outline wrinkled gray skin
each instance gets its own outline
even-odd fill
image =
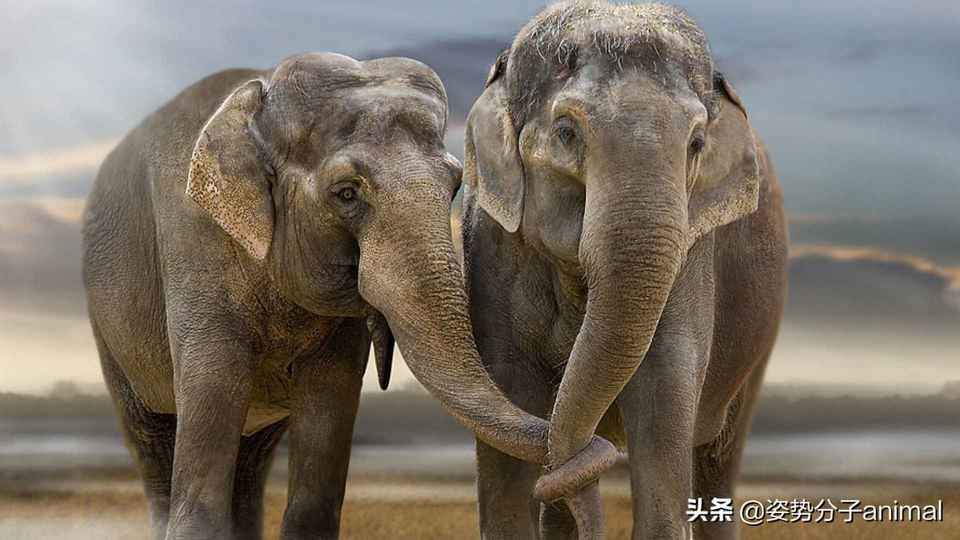
[[[447,112],[444,88],[432,70],[417,61],[396,58],[359,62],[337,54],[311,54],[289,58],[270,71],[232,70],[215,74],[188,88],[131,132],[104,162],[88,201],[84,224],[84,270],[91,320],[106,380],[121,415],[125,435],[142,473],[156,538],[260,538],[263,489],[273,450],[285,430],[290,431],[290,483],[283,538],[336,538],[355,414],[370,341],[375,340],[381,365],[387,368],[393,332],[411,370],[451,413],[491,445],[521,459],[546,464],[548,424],[514,407],[491,381],[476,353],[459,263],[452,248],[448,206],[460,183],[460,165],[443,148]]]
[[[564,3],[547,8],[520,31],[511,48],[500,56],[468,120],[463,231],[466,275],[478,348],[492,376],[514,402],[534,414],[551,417],[549,449],[552,466],[574,457],[595,433],[625,444],[630,464],[635,538],[734,538],[738,532],[734,523],[699,524],[693,532],[685,516],[687,497],[731,497],[752,409],[778,329],[785,293],[786,236],[779,183],[734,91],[715,69],[703,33],[682,11],[662,5],[614,6],[604,3]],[[567,537],[579,530],[580,538],[602,538],[604,524],[596,483],[558,470],[541,477],[539,468],[515,459],[478,440],[480,525],[484,538]]]

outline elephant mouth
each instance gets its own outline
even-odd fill
[[[359,292],[359,265],[353,264],[325,263],[313,266],[309,271],[308,281],[311,285],[308,294],[300,297],[298,303],[310,311],[318,315],[336,317],[351,317],[364,318],[376,312],[362,297]]]
[[[355,264],[328,263],[317,266],[313,271],[314,277],[326,283],[329,283],[331,288],[356,291],[359,283],[359,266]]]

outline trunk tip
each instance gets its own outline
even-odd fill
[[[602,437],[594,436],[589,444],[577,454],[564,463],[558,466],[538,479],[534,491],[534,497],[538,500],[546,503],[573,496],[582,489],[597,481],[600,475],[611,468],[615,463],[618,456],[618,451],[614,445]]]

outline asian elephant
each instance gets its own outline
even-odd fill
[[[780,187],[765,149],[751,127],[742,101],[714,64],[704,33],[682,10],[660,4],[614,5],[602,1],[555,3],[533,18],[496,62],[467,122],[463,217],[465,273],[477,346],[488,370],[510,399],[531,413],[550,418],[549,455],[552,467],[573,458],[597,434],[621,444],[629,455],[635,538],[731,538],[737,535],[736,523],[687,523],[688,497],[731,498],[752,410],[778,330],[786,289],[786,232]],[[604,524],[596,483],[589,477],[571,478],[566,469],[542,471],[478,439],[480,523],[484,538],[561,537],[602,537]]]
[[[189,87],[127,135],[101,166],[84,215],[84,277],[91,321],[106,381],[119,411],[125,436],[141,472],[156,538],[260,538],[264,484],[275,445],[287,429],[290,436],[290,480],[282,538],[337,537],[354,420],[370,341],[374,342],[384,386],[394,337],[412,372],[446,409],[488,443],[511,456],[546,464],[548,424],[509,403],[482,367],[474,342],[460,266],[452,245],[448,210],[461,178],[461,164],[443,149],[448,103],[442,83],[430,68],[411,59],[393,58],[361,62],[337,54],[303,54],[264,71],[237,69],[217,73]],[[596,438],[593,469],[614,455],[613,445]]]

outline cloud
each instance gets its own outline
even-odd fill
[[[808,381],[833,384],[859,384],[932,390],[944,380],[960,379],[960,365],[954,360],[960,347],[960,289],[960,268],[935,263],[927,259],[872,248],[828,245],[794,245],[792,249],[789,273],[789,297],[780,334],[767,376],[768,381]]]
[[[942,350],[960,349],[960,335],[956,330],[960,325],[960,267],[939,264],[924,258],[865,247],[828,245],[796,245],[791,248],[789,288],[785,328],[819,334],[819,339],[806,345],[812,347],[821,346],[832,340],[845,346],[858,346],[865,350],[883,349],[880,344],[899,350],[910,347],[935,352],[939,357]]]
[[[0,180],[8,184],[13,183],[30,184],[42,182],[44,178],[54,178],[58,175],[80,171],[89,171],[97,168],[106,156],[118,142],[115,138],[103,141],[83,144],[71,147],[9,156],[0,156]]]
[[[853,246],[873,249],[879,252],[906,254],[926,259],[938,265],[949,267],[960,265],[960,215],[951,216],[927,215],[897,216],[882,209],[875,209],[872,213],[858,214],[823,211],[819,212],[789,212],[791,242],[796,246],[803,244],[841,246]]]
[[[843,332],[852,334],[891,330],[898,340],[919,336],[960,337],[956,332],[960,325],[960,266],[943,265],[921,257],[869,247],[819,244],[800,244],[791,246],[790,293],[787,314],[799,323],[835,333],[837,321],[843,321]]]
[[[887,252],[878,249],[867,247],[829,245],[825,244],[801,244],[792,246],[790,250],[791,258],[798,259],[809,257],[824,257],[836,261],[886,264],[905,267],[919,274],[928,276],[942,280],[944,289],[951,292],[955,291],[960,292],[960,267],[942,266],[924,258],[906,254]]]
[[[63,317],[83,317],[85,313],[84,295],[80,278],[81,258],[80,210],[83,201],[79,199],[44,199],[40,201],[0,201],[0,299],[0,310]]]

